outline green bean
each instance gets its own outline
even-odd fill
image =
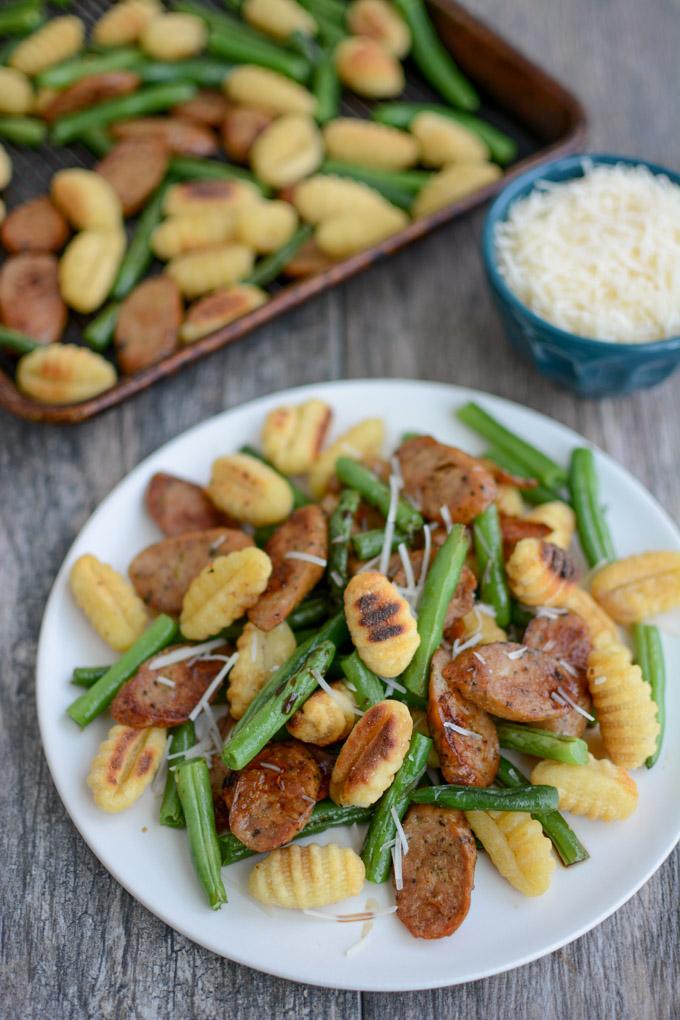
[[[511,599],[506,576],[504,562],[503,542],[497,505],[491,503],[474,521],[473,526],[474,544],[480,580],[480,595],[483,602],[494,607],[497,625],[503,629],[508,626],[511,616]]]
[[[460,421],[498,447],[513,456],[522,467],[525,474],[538,480],[549,489],[560,489],[567,483],[567,472],[539,450],[507,429],[475,402],[470,402],[457,409],[456,415]]]
[[[138,70],[141,80],[147,84],[155,84],[167,82],[187,81],[204,88],[213,88],[220,87],[228,76],[232,69],[232,65],[203,58],[170,62],[154,61],[143,64]]]
[[[269,44],[245,38],[233,31],[228,35],[213,30],[210,34],[208,44],[208,51],[213,55],[238,64],[255,64],[275,71],[300,83],[305,83],[309,78],[311,67],[305,59],[297,54]]]
[[[315,63],[312,78],[312,91],[316,99],[316,107],[315,118],[322,125],[339,115],[341,95],[341,87],[332,55],[326,54]]]
[[[328,19],[330,19],[340,26],[344,26],[346,21],[347,5],[341,0],[300,0],[301,5],[316,19],[319,14]]]
[[[442,807],[466,811],[478,810],[487,811],[517,811],[533,813],[544,813],[558,808],[558,790],[553,786],[529,784],[515,789],[482,788],[473,786],[447,785],[421,788],[412,793],[410,798],[413,803],[435,804]]]
[[[358,807],[354,806],[342,807],[335,804],[329,800],[319,802],[314,808],[309,821],[301,831],[293,838],[297,840],[326,831],[331,828],[348,825],[367,823],[372,815],[373,808]],[[223,867],[227,866],[255,855],[255,851],[250,850],[231,832],[218,837]]]
[[[245,445],[240,448],[240,453],[245,454],[254,458],[267,466],[286,482],[290,489],[293,499],[293,508],[298,509],[309,504],[311,501],[299,487],[287,476],[280,471],[260,452],[255,448],[249,445]]]
[[[211,29],[226,36],[236,36],[254,43],[276,48],[277,44],[267,35],[245,22],[239,17],[224,11],[218,11],[194,0],[175,0],[172,5],[175,10],[191,14],[201,19]]]
[[[62,89],[89,75],[132,69],[137,70],[144,61],[144,56],[138,49],[121,47],[101,54],[78,55],[47,69],[36,76],[36,82],[38,86],[51,88]]]
[[[0,138],[4,139],[17,145],[32,147],[38,146],[44,142],[46,137],[46,127],[43,121],[33,117],[12,115],[0,117]]]
[[[345,177],[364,183],[380,193],[393,204],[405,209],[409,209],[417,193],[423,186],[431,175],[430,171],[391,171],[359,166],[332,159],[325,159],[318,172],[322,174]]]
[[[360,504],[360,494],[354,489],[344,489],[341,493],[336,507],[331,516],[329,523],[329,533],[327,575],[332,601],[337,605],[341,605],[348,580],[348,567],[349,545],[354,518]]]
[[[92,154],[100,158],[104,157],[114,147],[114,143],[106,128],[92,128],[85,132],[79,137],[78,141],[86,146]]]
[[[433,87],[448,103],[467,111],[474,111],[479,107],[480,101],[475,89],[459,69],[438,35],[429,17],[423,0],[395,0],[395,6],[406,22],[411,32],[412,40],[410,55],[423,75]]]
[[[651,768],[657,761],[661,751],[664,737],[666,721],[665,704],[665,695],[666,675],[664,655],[660,632],[656,626],[637,623],[633,627],[633,637],[635,660],[640,667],[644,678],[650,685],[652,698],[657,706],[657,716],[660,727],[655,751],[647,758],[645,763],[647,768]]]
[[[192,858],[197,876],[206,893],[212,909],[218,909],[227,902],[227,896],[221,877],[221,855],[215,825],[214,808],[208,766],[202,757],[180,763],[176,770],[176,785],[186,824]]]
[[[311,66],[315,68],[324,57],[324,52],[316,40],[311,36],[300,30],[295,30],[286,41],[286,45],[308,61]]]
[[[577,448],[572,451],[569,475],[569,485],[576,518],[578,532],[581,545],[588,564],[592,567],[608,562],[615,557],[613,542],[599,499],[598,482],[593,452],[588,448]]]
[[[338,22],[319,11],[314,15],[317,25],[320,40],[325,48],[332,51],[347,37],[347,32]]]
[[[304,225],[299,227],[288,241],[281,248],[259,260],[250,276],[244,282],[257,286],[264,287],[271,283],[275,280],[297,252],[313,235],[314,229],[311,225]]]
[[[407,130],[416,116],[422,112],[432,112],[456,121],[468,130],[479,137],[488,147],[492,160],[502,165],[507,165],[515,159],[517,154],[517,144],[513,139],[491,124],[473,115],[436,103],[387,102],[374,107],[371,113],[373,119],[386,125]]]
[[[500,744],[503,748],[520,752],[544,759],[549,759],[575,765],[585,765],[588,760],[588,745],[580,738],[559,734],[520,724],[498,721],[496,725]]]
[[[136,227],[122,260],[110,295],[115,300],[121,300],[127,296],[145,274],[154,257],[151,248],[151,235],[162,219],[165,196],[170,184],[166,182],[160,185],[138,219]]]
[[[44,346],[44,345],[22,333],[5,326],[0,325],[0,348],[20,355],[24,355]]]
[[[389,487],[377,477],[377,475],[358,461],[345,457],[338,457],[335,467],[336,475],[345,485],[358,491],[364,500],[377,509],[387,518],[390,509],[391,495]],[[395,526],[409,535],[425,526],[421,514],[406,500],[399,498],[396,508]]]
[[[388,880],[391,867],[391,845],[395,839],[399,839],[395,817],[395,813],[399,820],[403,819],[409,804],[410,795],[415,789],[426,768],[429,753],[432,747],[432,739],[415,731],[412,736],[409,749],[390,786],[378,801],[363,844],[361,855],[366,871],[366,878],[373,883],[382,883]]]
[[[300,603],[287,617],[286,621],[293,630],[297,630],[309,628],[326,620],[329,614],[329,604],[326,596],[312,595]]]
[[[96,127],[105,127],[116,121],[138,117],[165,110],[192,98],[196,92],[196,87],[188,82],[176,82],[147,87],[125,96],[109,100],[92,107],[59,118],[52,127],[51,136],[55,144],[64,145],[74,141],[84,132]]]
[[[169,767],[159,814],[159,820],[161,825],[174,828],[184,828],[186,824],[178,792],[174,766],[178,766],[184,759],[184,753],[196,744],[196,737],[194,723],[189,720],[177,726],[172,730],[169,751]],[[181,757],[174,757],[181,754]]]
[[[349,656],[342,659],[340,664],[348,686],[352,692],[359,708],[364,711],[385,698],[385,690],[381,681],[363,662],[355,649]]]
[[[179,179],[188,181],[195,180],[245,180],[257,187],[265,195],[271,194],[271,190],[255,178],[253,174],[244,168],[213,160],[182,156],[175,156],[170,159],[169,170],[170,175]]]
[[[103,676],[108,672],[110,666],[96,666],[92,667],[75,667],[72,674],[71,683],[74,685],[87,688],[91,687]]]
[[[308,654],[296,672],[277,687],[272,696],[259,710],[252,715],[238,733],[233,730],[223,750],[223,760],[228,767],[236,771],[245,767],[302,705],[318,686],[319,680],[326,672],[337,651],[332,641],[324,641]]]
[[[427,696],[430,662],[442,639],[447,610],[456,588],[468,549],[468,543],[464,526],[459,524],[454,526],[441,547],[429,570],[424,586],[419,606],[417,626],[420,637],[420,643],[413,658],[400,678],[402,683],[408,690],[421,697]]]
[[[535,613],[517,602],[513,601],[511,604],[511,619],[513,624],[517,627],[524,629],[529,625],[534,618]]]
[[[21,36],[8,39],[2,44],[0,44],[0,65],[3,66],[8,64],[13,53],[22,40]]]
[[[17,36],[22,36],[35,30],[41,25],[44,19],[41,5],[29,4],[12,4],[0,9],[0,35]]]
[[[368,560],[380,555],[384,544],[385,536],[384,529],[372,529],[365,532],[359,532],[352,536],[352,546],[359,559]],[[402,542],[408,543],[408,536],[402,531],[395,529],[390,550],[395,551]]]
[[[120,302],[113,301],[108,304],[88,323],[83,332],[83,338],[86,344],[95,351],[100,353],[106,350],[111,344],[114,335],[120,307]]]
[[[259,548],[264,548],[277,529],[279,525],[262,525],[264,526],[259,526],[254,529],[253,536],[255,543]]]
[[[491,461],[503,470],[519,477],[527,477],[525,468],[510,455],[498,448],[492,447],[483,454],[484,459]],[[525,501],[533,505],[537,505],[561,499],[560,493],[554,490],[549,489],[542,485],[538,484],[533,488],[521,489],[522,497]]]
[[[124,683],[131,678],[142,664],[172,642],[178,634],[178,626],[175,620],[162,613],[154,621],[134,643],[107,671],[97,682],[74,701],[67,710],[68,715],[82,728],[86,727],[90,722],[106,710]]]
[[[588,852],[558,810],[552,810],[541,813],[532,813],[532,817],[539,821],[546,835],[552,842],[563,864],[569,866],[589,858]],[[501,755],[496,780],[506,787],[514,789],[525,788],[529,781],[517,768]]]

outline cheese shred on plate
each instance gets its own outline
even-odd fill
[[[581,337],[625,343],[651,342],[680,334],[680,188],[665,176],[654,174],[645,166],[594,165],[585,160],[583,177],[561,183],[541,181],[528,196],[512,204],[507,220],[496,225],[496,253],[500,273],[511,290],[534,313],[554,325]]]

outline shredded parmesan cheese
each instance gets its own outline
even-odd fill
[[[453,524],[449,507],[446,505],[442,505],[440,508],[440,514],[443,522],[446,528],[447,534],[450,533],[453,527]]]
[[[177,682],[167,677],[163,676],[159,676],[155,678],[155,682],[164,686],[171,688],[175,688]]]
[[[204,653],[209,652],[223,644],[225,639],[218,637],[202,643],[193,645],[189,645],[175,649],[171,652],[158,656],[149,663],[149,668],[153,670],[160,669],[191,658],[198,658]]]
[[[234,653],[227,661],[222,668],[217,674],[204,693],[192,710],[188,717],[190,721],[195,721],[199,714],[204,711],[211,697],[219,687],[228,673],[239,657],[239,653]]]
[[[452,731],[464,736],[471,737],[478,740],[483,740],[482,735],[458,725],[448,720],[443,723],[444,728]]]
[[[397,837],[401,843],[404,856],[408,854],[409,850],[408,840],[397,811],[393,805],[390,810],[397,832]]]
[[[590,722],[595,722],[595,717],[589,713],[574,701],[564,689],[561,685],[557,689],[559,696],[576,712]]]
[[[505,653],[507,658],[512,661],[520,659],[529,649],[525,646],[521,646],[509,653]]]
[[[400,486],[399,479],[396,475],[391,474],[389,479],[390,497],[383,544],[380,556],[379,571],[386,576],[391,552],[399,495]]]
[[[654,174],[646,166],[594,165],[585,159],[584,176],[559,183],[542,181],[530,194],[514,203],[506,220],[496,226],[496,248],[499,270],[509,287],[524,304],[543,319],[578,336],[629,344],[653,341],[680,334],[680,188],[663,174]]]
[[[327,560],[321,557],[312,554],[299,551],[290,551],[286,553],[284,558],[297,560],[317,565],[323,568],[327,567]]]

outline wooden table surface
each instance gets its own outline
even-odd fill
[[[680,374],[655,390],[616,400],[584,401],[555,388],[511,355],[491,308],[480,265],[479,238],[483,213],[478,211],[349,283],[97,420],[76,428],[39,427],[0,414],[0,524],[2,683],[0,742],[3,818],[0,1015],[23,1020],[82,1018],[289,1018],[389,1020],[519,1017],[540,1020],[661,1020],[680,1016],[680,932],[678,851],[628,904],[593,932],[553,955],[511,973],[460,987],[395,996],[322,990],[275,979],[220,959],[172,931],[131,898],[98,863],[71,824],[52,784],[40,747],[34,697],[34,667],[38,629],[49,588],[67,548],[94,508],[130,469],[161,444],[213,413],[286,386],[329,379],[387,376],[443,380],[481,388],[532,406],[585,433],[639,477],[675,517],[680,510],[679,427]],[[680,164],[677,99],[680,93],[678,0],[518,0],[502,6],[491,0],[470,0],[470,6],[577,91],[591,117],[590,149],[640,155],[677,168]]]

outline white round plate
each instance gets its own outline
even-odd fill
[[[250,861],[223,870],[230,903],[212,913],[194,876],[184,833],[158,825],[158,800],[148,791],[134,807],[119,815],[108,816],[95,808],[85,781],[91,761],[110,723],[101,718],[82,733],[64,712],[78,691],[68,682],[73,667],[110,661],[113,657],[76,608],[68,590],[68,572],[76,557],[90,551],[124,572],[134,553],[161,537],[143,510],[143,492],[152,473],[164,470],[204,483],[214,458],[257,440],[265,413],[278,404],[320,396],[333,406],[335,435],[363,416],[380,416],[387,422],[390,449],[405,430],[424,431],[476,453],[482,443],[454,419],[453,410],[468,399],[478,400],[511,429],[529,438],[560,462],[566,463],[571,447],[584,441],[569,429],[529,409],[476,391],[428,382],[355,381],[314,385],[265,397],[211,419],[176,438],[141,463],[107,497],[82,530],[60,570],[47,605],[40,637],[37,671],[37,699],[43,746],[57,789],[78,830],[105,867],[135,897],[162,920],[197,943],[231,960],[292,980],[347,989],[400,991],[453,985],[505,971],[552,952],[597,925],[636,892],[668,855],[680,835],[680,741],[673,739],[680,722],[680,687],[668,684],[667,739],[661,759],[652,771],[637,770],[640,804],[632,820],[607,825],[574,818],[573,825],[591,853],[590,860],[566,870],[558,865],[549,892],[533,900],[513,891],[480,853],[471,910],[464,924],[452,937],[434,942],[413,939],[393,916],[380,916],[359,952],[345,953],[360,937],[361,925],[333,923],[297,912],[261,908],[245,892]],[[618,552],[622,555],[653,548],[680,548],[680,534],[665,512],[633,477],[601,452],[598,456],[599,473]],[[392,903],[392,888],[367,885],[361,896],[326,912],[362,910],[368,896],[376,896],[382,907]],[[664,637],[670,680],[680,669],[680,640]],[[360,846],[360,831],[336,830],[316,839]]]

